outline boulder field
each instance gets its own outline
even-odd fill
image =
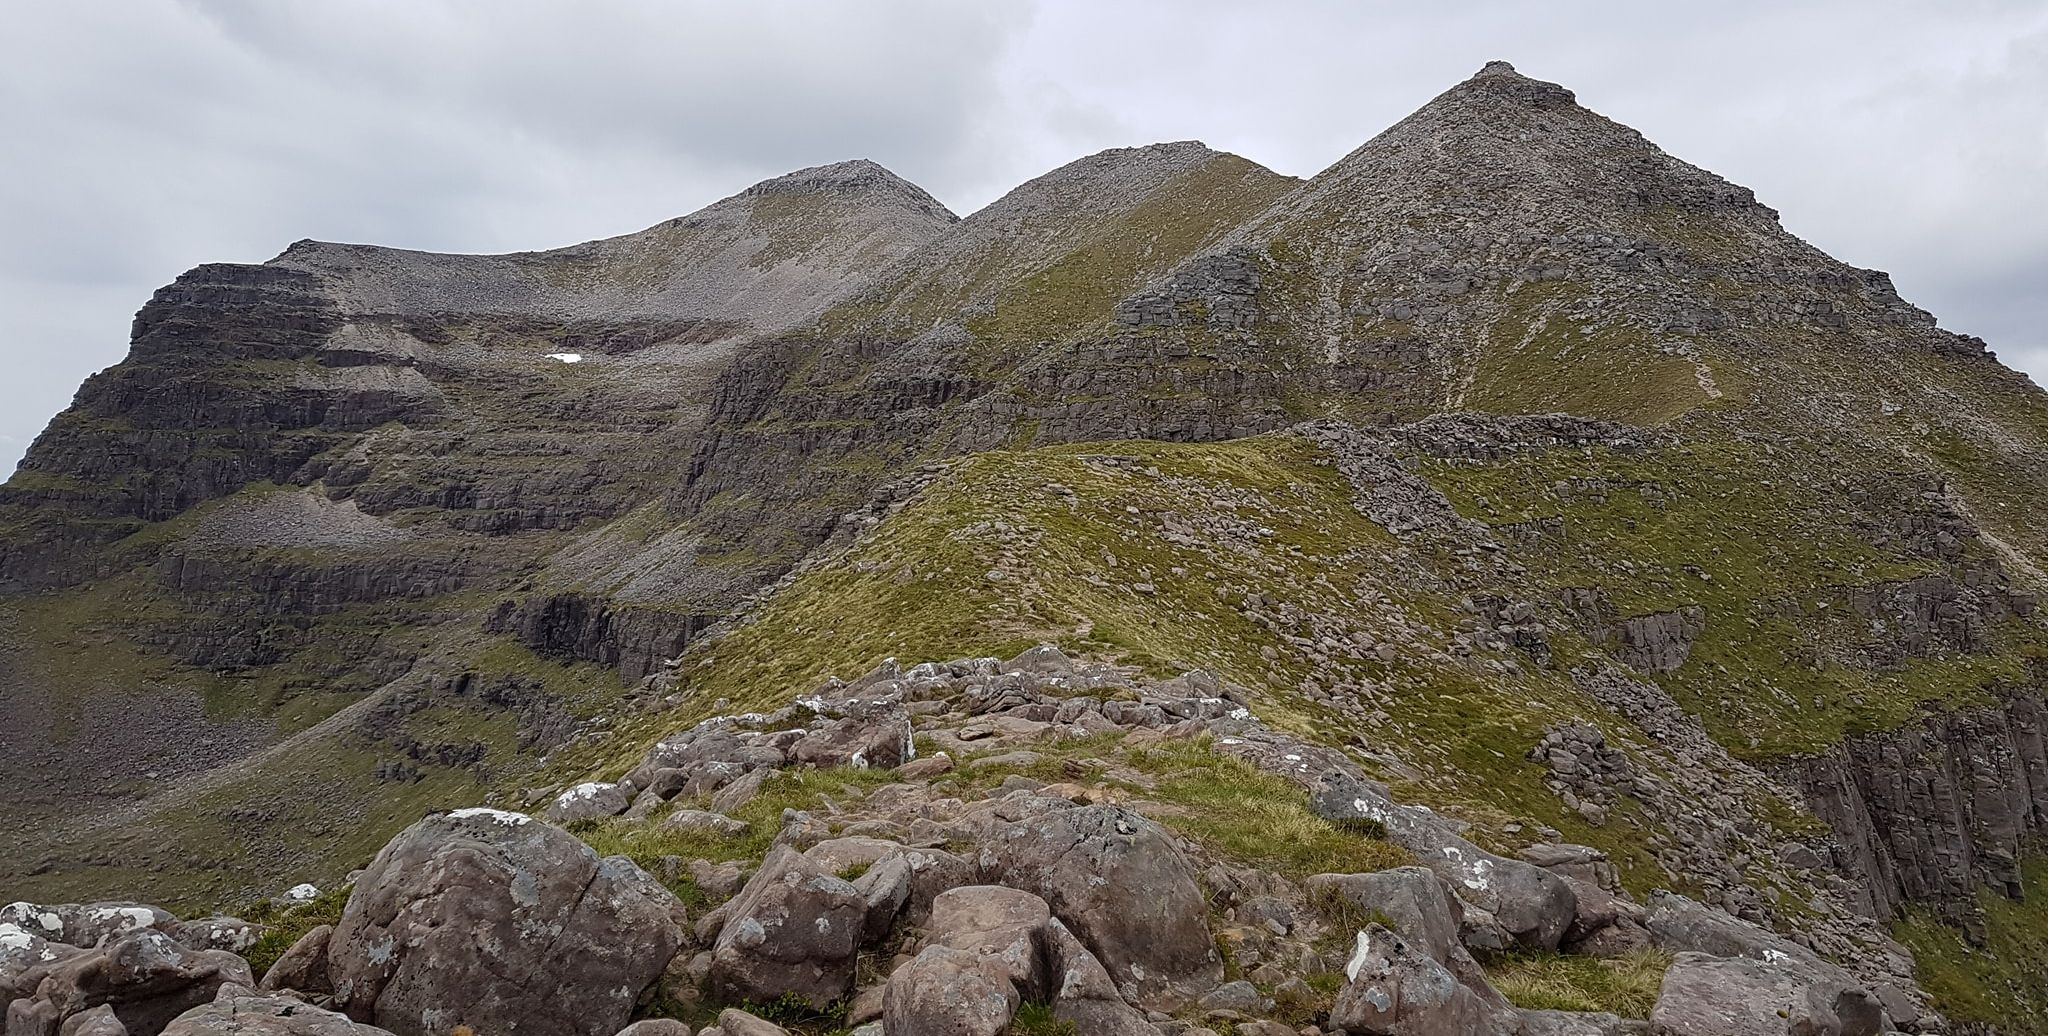
[[[1663,890],[1638,903],[1597,849],[1539,841],[1510,856],[1471,843],[1453,818],[1399,802],[1340,751],[1312,745],[1259,722],[1236,689],[1197,671],[1159,683],[1041,646],[1016,657],[884,667],[771,714],[720,715],[660,739],[616,781],[580,781],[538,798],[541,816],[484,806],[433,813],[404,830],[354,876],[338,921],[306,928],[295,888],[269,925],[302,933],[257,976],[246,958],[267,926],[225,917],[185,920],[143,903],[10,904],[0,914],[0,996],[8,1000],[5,1036],[268,1034],[759,1036],[796,1031],[941,1036],[1066,1032],[1123,1036],[1363,1036],[1874,1035],[1926,1022],[1912,994],[1721,910]],[[1659,954],[1668,967],[1648,1018],[1518,1007],[1490,979],[1490,964],[1516,954],[1595,959]],[[1192,749],[1234,764],[1204,772],[1299,810],[1333,854],[1305,859],[1219,851],[1231,837],[1173,802],[1178,785],[1159,761]],[[745,821],[794,783],[831,790],[765,824]],[[699,859],[664,853],[602,856],[589,843],[703,849]],[[1314,864],[1349,861],[1357,868],[1303,873]]]

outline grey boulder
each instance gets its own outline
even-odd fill
[[[43,977],[33,997],[18,1000],[9,1007],[9,1034],[16,1029],[18,1008],[22,1032],[38,1032],[43,1025],[52,1028],[106,1005],[130,1036],[157,1036],[171,1020],[191,1008],[210,1001],[224,984],[254,986],[247,963],[226,951],[198,951],[187,949],[154,927],[129,931],[93,951],[76,954],[56,963]]]
[[[1037,893],[1108,971],[1126,1001],[1140,1006],[1166,1008],[1186,1003],[1221,981],[1223,970],[1207,922],[1207,902],[1192,866],[1162,826],[1138,814],[1112,805],[1053,809],[994,829],[977,862],[984,881]]]
[[[53,941],[34,931],[26,930],[12,922],[0,922],[0,1002],[10,1003],[16,999],[31,996],[50,969],[68,958],[87,952],[77,947]],[[61,931],[61,923],[55,928]]]
[[[673,895],[625,858],[602,858],[570,834],[521,814],[468,808],[423,819],[389,842],[361,876],[327,945],[328,970],[337,1006],[355,1020],[372,1022],[402,1036],[437,1036],[463,1024],[479,1032],[535,1031],[584,1036],[610,1036],[627,1022],[638,996],[662,975],[670,959],[687,941],[684,910]]]
[[[715,941],[708,978],[714,993],[730,1001],[768,1002],[793,995],[821,1009],[843,996],[851,986],[856,955],[865,933],[865,900],[857,888],[790,847],[776,846],[736,898],[723,909],[724,921]]]
[[[1517,944],[1536,949],[1556,949],[1576,917],[1576,900],[1566,879],[1539,866],[1489,853],[1461,836],[1455,824],[1426,808],[1395,803],[1384,787],[1337,770],[1322,775],[1311,795],[1312,809],[1322,818],[1336,822],[1372,822],[1384,827],[1387,838],[1415,854],[1419,861],[1444,879],[1458,898],[1483,911]]]
[[[309,994],[332,994],[333,988],[329,977],[328,948],[334,929],[333,925],[320,925],[310,930],[293,943],[261,977],[259,989],[268,992],[287,989]]]
[[[1374,923],[1358,933],[1353,953],[1345,968],[1346,982],[1340,989],[1329,1017],[1330,1026],[1355,1036],[1515,1036],[1521,1025],[1513,1010],[1486,1001],[1441,964],[1385,927]]]
[[[900,710],[886,710],[873,715],[849,716],[808,734],[794,745],[790,753],[797,762],[819,768],[842,767],[892,769],[915,758],[909,716]]]
[[[1667,972],[1651,1017],[1656,1031],[1667,1036],[1873,1036],[1891,1029],[1879,1001],[1868,991],[1819,975],[1800,961],[1781,956],[1770,961],[1741,957],[1716,957],[1688,952],[1679,954]]]
[[[164,1031],[163,1036],[392,1036],[387,1030],[354,1021],[343,1014],[315,1007],[293,997],[253,992],[245,988],[229,986],[223,988],[216,1000],[179,1016]]]
[[[626,811],[631,805],[629,794],[620,784],[598,782],[586,782],[563,791],[550,804],[545,814],[545,820],[559,824],[587,818],[616,816]]]

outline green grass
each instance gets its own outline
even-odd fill
[[[1533,1009],[1612,1013],[1627,1018],[1646,1019],[1655,1003],[1673,956],[1665,952],[1645,949],[1618,958],[1601,958],[1546,952],[1519,952],[1485,963],[1489,979],[1517,1007]]]
[[[1739,757],[1768,758],[1817,752],[1853,735],[1896,728],[1918,716],[1923,705],[1983,704],[1994,699],[1998,688],[2023,684],[2030,661],[2048,654],[2048,641],[2036,623],[2012,623],[1995,632],[2001,648],[1988,654],[1914,658],[1895,671],[1853,667],[1827,656],[1870,635],[1845,609],[1844,588],[1914,578],[1940,569],[1933,561],[1900,555],[1868,544],[1852,497],[1832,479],[1800,478],[1797,471],[1827,469],[1823,459],[1779,455],[1703,432],[1684,445],[1636,452],[1559,450],[1519,454],[1489,465],[1431,462],[1422,471],[1467,516],[1501,527],[1547,518],[1562,521],[1563,536],[1521,547],[1516,556],[1545,587],[1601,587],[1621,617],[1698,604],[1707,610],[1706,626],[1683,669],[1656,677],[1679,703],[1698,714],[1712,734]]]
[[[1005,1031],[1012,1036],[1080,1036],[1075,1024],[1057,1018],[1051,1005],[1039,1002],[1029,1002],[1021,1005]]]
[[[1674,887],[1640,834],[1661,822],[1625,800],[1606,827],[1595,828],[1560,803],[1526,753],[1552,723],[1607,716],[1559,669],[1527,667],[1513,678],[1405,647],[1393,661],[1340,649],[1330,663],[1377,684],[1389,698],[1387,722],[1367,727],[1305,696],[1299,686],[1316,665],[1293,638],[1314,629],[1269,627],[1249,615],[1246,598],[1261,593],[1304,613],[1332,616],[1378,640],[1421,635],[1442,650],[1461,613],[1441,569],[1458,561],[1417,555],[1355,510],[1351,488],[1316,447],[1292,435],[1272,435],[1221,443],[1120,442],[983,453],[966,459],[842,558],[811,570],[723,638],[695,648],[683,669],[692,704],[677,712],[622,722],[616,737],[559,754],[559,779],[612,776],[631,767],[651,741],[714,711],[771,711],[833,676],[853,678],[891,656],[905,663],[981,655],[1007,656],[1047,640],[1075,656],[1121,661],[1161,677],[1200,667],[1253,691],[1256,715],[1272,726],[1327,745],[1357,740],[1398,755],[1410,768],[1392,775],[1398,793],[1469,819],[1478,842],[1507,841],[1506,825],[1543,823],[1610,854],[1631,889]],[[1188,773],[1145,794],[1190,812],[1168,822],[1228,855],[1303,873],[1387,864],[1387,843],[1311,822],[1302,799],[1232,763],[1166,758]],[[1049,753],[1026,777],[1066,781],[1069,756]],[[1630,728],[1613,721],[1609,738],[1627,747]]]
[[[253,904],[236,915],[247,921],[265,925],[263,934],[255,945],[242,956],[249,962],[252,973],[260,979],[292,945],[316,927],[339,924],[351,890],[348,886],[337,886],[322,892],[310,902],[289,908],[281,908],[266,900]]]
[[[1131,753],[1132,765],[1160,779],[1152,798],[1187,809],[1185,814],[1167,814],[1161,823],[1236,862],[1271,870],[1296,880],[1317,873],[1363,873],[1413,863],[1412,855],[1382,838],[1340,827],[1318,817],[1309,809],[1307,795],[1295,783],[1260,771],[1247,762],[1218,754],[1208,737]]]
[[[1990,890],[1980,890],[1977,897],[1985,934],[1982,945],[1972,945],[1960,930],[1941,921],[1930,909],[1915,908],[1893,926],[1893,935],[1914,954],[1917,981],[1932,995],[1935,1007],[1955,1023],[1970,1023],[1991,1027],[2008,1036],[2048,1036],[2048,986],[2041,978],[2048,970],[2048,856],[2035,855],[2023,862],[2023,885],[2030,892],[2028,899],[2016,902]]]
[[[1511,289],[1505,298],[1506,310],[1477,356],[1464,408],[1503,414],[1564,412],[1646,425],[1664,424],[1711,399],[1701,386],[1691,359],[1661,351],[1641,328],[1613,322],[1617,314],[1606,314],[1603,323],[1575,321],[1566,315],[1587,296],[1587,288],[1571,281],[1527,283]]]
[[[767,853],[780,829],[784,809],[819,810],[823,797],[843,801],[899,779],[891,771],[845,768],[821,770],[790,769],[776,772],[753,801],[730,812],[731,818],[748,823],[748,831],[729,837],[706,831],[682,832],[662,829],[662,821],[678,808],[708,809],[707,801],[679,798],[642,822],[615,818],[593,818],[573,822],[568,829],[603,856],[624,855],[652,873],[660,874],[662,857],[675,857],[683,861],[702,859],[714,862],[759,860]],[[702,892],[685,878],[670,886],[686,899],[702,900]]]

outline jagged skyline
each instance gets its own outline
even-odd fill
[[[1294,176],[1311,175],[1489,57],[1573,86],[1594,105],[1757,192],[1795,231],[1849,261],[1893,271],[1904,293],[2030,372],[2043,370],[2039,284],[2048,237],[2048,204],[2032,204],[2048,181],[2048,141],[2040,137],[2048,15],[2022,4],[1869,11],[1734,12],[1710,27],[1624,16],[1597,3],[1533,17],[1502,6],[1438,23],[1413,15],[1299,4],[1249,21],[1223,8],[1176,20],[1137,4],[1106,15],[1054,3],[995,14],[908,3],[845,17],[622,8],[573,16],[514,6],[487,25],[464,20],[459,6],[414,5],[349,16],[212,2],[98,12],[36,12],[12,36],[5,83],[49,102],[9,107],[10,135],[36,156],[6,173],[0,315],[11,376],[0,402],[0,467],[8,468],[85,375],[120,358],[130,316],[156,286],[198,261],[260,261],[305,236],[461,252],[545,248],[638,229],[800,166],[871,156],[965,215],[1030,177],[1092,150],[1194,137]],[[1655,81],[1613,55],[1652,48],[1660,54]],[[1347,58],[1392,38],[1404,43],[1372,63]],[[545,46],[554,76],[530,76],[530,60]]]

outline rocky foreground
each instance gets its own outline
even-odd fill
[[[1840,968],[1809,947],[1667,890],[1634,899],[1600,851],[1539,838],[1504,856],[1467,841],[1457,820],[1397,801],[1344,751],[1312,745],[1260,722],[1241,691],[1198,671],[1159,683],[1041,646],[1007,662],[990,658],[883,668],[771,714],[720,716],[662,739],[623,777],[543,794],[541,816],[480,806],[429,815],[398,835],[353,879],[337,921],[315,925],[318,889],[295,887],[265,925],[222,916],[183,921],[152,905],[13,903],[0,912],[0,982],[8,1036],[196,1036],[200,1034],[502,1034],[765,1036],[793,1031],[928,1036],[1071,1033],[1122,1036],[1385,1034],[1848,1036],[1941,1027],[1879,963]],[[1665,970],[1648,1019],[1515,1007],[1492,980],[1498,962],[1531,955],[1646,960]],[[796,802],[766,826],[735,817],[778,801]],[[303,931],[257,976],[261,944]]]

